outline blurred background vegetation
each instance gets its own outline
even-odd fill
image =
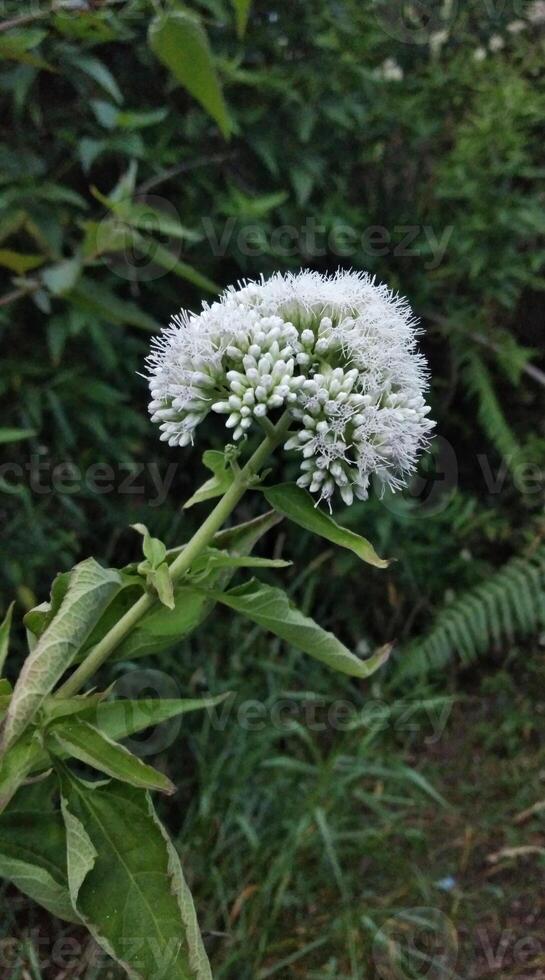
[[[179,841],[217,977],[253,980],[272,976],[322,978],[396,977],[376,934],[392,914],[406,931],[414,909],[442,909],[459,935],[458,972],[490,969],[488,953],[511,928],[498,975],[514,977],[544,968],[545,948],[517,954],[514,941],[543,936],[544,811],[513,821],[544,794],[543,694],[545,629],[544,218],[545,3],[400,4],[387,0],[289,1],[241,0],[15,3],[0,4],[1,341],[0,512],[2,531],[0,616],[15,595],[19,615],[46,596],[53,575],[89,554],[118,565],[136,556],[128,524],[141,520],[172,546],[185,538],[202,515],[181,513],[181,503],[203,478],[200,451],[224,437],[213,423],[192,452],[179,453],[160,444],[147,416],[143,364],[151,336],[180,306],[195,309],[222,286],[280,269],[367,269],[408,296],[424,327],[438,437],[413,487],[401,498],[372,499],[338,515],[398,561],[386,572],[374,571],[281,527],[270,533],[267,547],[297,562],[289,586],[296,600],[361,653],[391,639],[398,644],[393,663],[371,687],[343,679],[218,613],[196,638],[154,663],[182,692],[234,690],[238,700],[224,732],[194,715],[161,757],[182,789],[163,812]],[[31,929],[60,940],[66,933],[8,890],[2,949],[19,950],[10,977],[115,976],[104,966],[41,964]],[[265,703],[269,724],[252,731],[235,713],[248,698]],[[327,710],[338,699],[358,710],[341,726]],[[163,683],[128,664],[143,686]],[[429,975],[414,961],[402,976]]]

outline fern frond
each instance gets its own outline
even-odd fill
[[[462,370],[470,392],[477,401],[478,419],[485,433],[498,451],[510,466],[520,457],[520,446],[506,419],[496,395],[491,377],[487,367],[482,358],[472,350],[464,354],[462,361]]]
[[[531,557],[520,557],[513,559],[483,583],[464,594],[443,609],[428,634],[410,644],[403,653],[401,661],[395,675],[395,680],[402,680],[440,668],[457,655],[464,664],[470,664],[489,649],[534,634],[545,625],[545,546],[541,546]]]

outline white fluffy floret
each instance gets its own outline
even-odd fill
[[[384,285],[378,285],[368,274],[340,271],[330,277],[306,270],[296,274],[276,274],[268,279],[227,289],[216,303],[204,304],[201,314],[179,313],[153,343],[148,362],[152,400],[149,406],[152,420],[160,424],[161,438],[174,447],[192,444],[196,427],[210,411],[228,416],[225,423],[235,441],[246,435],[266,415],[274,420],[285,410],[292,417],[286,449],[298,451],[302,458],[298,483],[328,502],[337,488],[345,503],[367,498],[370,479],[375,475],[380,485],[396,490],[405,484],[434,426],[424,399],[427,382],[426,362],[417,349],[417,325],[406,300],[396,296]]]

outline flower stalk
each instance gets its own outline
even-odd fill
[[[176,558],[170,567],[171,580],[175,583],[183,577],[196,559],[211,542],[217,531],[222,527],[262,469],[269,456],[284,441],[290,422],[290,416],[285,412],[276,425],[269,425],[267,434],[245,465],[236,473],[232,484],[187,544]],[[127,611],[92,650],[56,693],[57,697],[72,697],[80,691],[145,614],[150,610],[157,600],[152,594],[146,593]]]

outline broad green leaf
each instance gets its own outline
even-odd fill
[[[43,264],[46,260],[45,255],[22,253],[9,249],[0,249],[0,266],[8,269],[20,275],[24,275],[25,273],[34,269]]]
[[[252,1],[253,0],[231,0],[235,11],[235,13],[238,37],[243,38],[247,24]]]
[[[200,935],[193,904],[176,852],[156,815],[148,795],[141,791],[115,781],[105,785],[90,785],[62,769],[62,808],[67,834],[67,860],[69,888],[73,906],[100,946],[120,963],[132,980],[147,980],[160,976],[173,980],[212,980],[209,963]]]
[[[188,11],[166,11],[158,16],[151,23],[149,31],[149,42],[151,48],[157,57],[169,70],[177,81],[196,99],[218,124],[225,137],[229,136],[231,125],[207,36],[199,18]]]
[[[10,632],[14,602],[12,602],[9,607],[3,620],[0,626],[0,675],[2,674],[8,653]]]
[[[14,442],[18,442],[35,436],[36,434],[35,430],[15,428],[0,428],[0,445]]]
[[[223,495],[231,487],[234,477],[233,470],[226,462],[225,455],[222,451],[208,450],[203,455],[203,463],[214,475],[209,479],[188,499],[184,505],[184,509],[187,509],[198,503]]]
[[[113,652],[111,660],[131,660],[143,656],[155,654],[171,647],[199,626],[214,606],[214,600],[189,586],[182,585],[174,588],[175,608],[171,610],[164,606],[157,607],[146,613],[131,632]]]
[[[371,543],[364,538],[336,523],[336,521],[317,507],[311,495],[305,490],[294,484],[287,483],[269,487],[263,487],[262,491],[269,504],[280,514],[302,527],[341,547],[351,550],[362,560],[379,568],[386,568],[390,562],[379,557]]]
[[[376,671],[389,658],[390,646],[383,648],[367,660],[361,660],[352,653],[331,633],[325,630],[295,607],[283,591],[252,579],[251,581],[226,593],[215,593],[216,600],[223,603],[284,640],[334,669],[351,676],[366,678]]]
[[[25,661],[17,681],[4,726],[2,750],[6,751],[23,732],[34,716],[44,699],[74,660],[79,649],[91,632],[109,601],[122,584],[118,571],[103,568],[93,559],[89,559],[74,567],[66,593],[56,614]]]
[[[109,776],[138,788],[156,790],[169,794],[176,792],[174,784],[164,775],[142,761],[126,749],[87,722],[75,717],[60,720],[48,729],[46,744],[53,754],[65,753]]]
[[[63,296],[70,292],[76,284],[81,274],[82,265],[80,256],[74,256],[73,258],[64,260],[43,270],[41,276],[43,281],[51,293],[56,296]]]
[[[60,812],[45,812],[41,810],[13,809],[0,816],[0,875],[9,880],[22,892],[38,903],[54,916],[75,923],[80,921],[72,906],[68,889],[66,858],[66,839],[64,823]]]
[[[0,762],[0,813],[5,809],[17,791],[29,774],[39,768],[47,769],[48,759],[34,733],[32,734],[26,733],[5,754]]]
[[[113,597],[86,641],[82,646],[76,658],[76,662],[82,661],[90,649],[97,644],[128,610],[145,593],[145,582],[141,575],[126,575],[124,571],[120,573],[124,581],[124,585]]]

